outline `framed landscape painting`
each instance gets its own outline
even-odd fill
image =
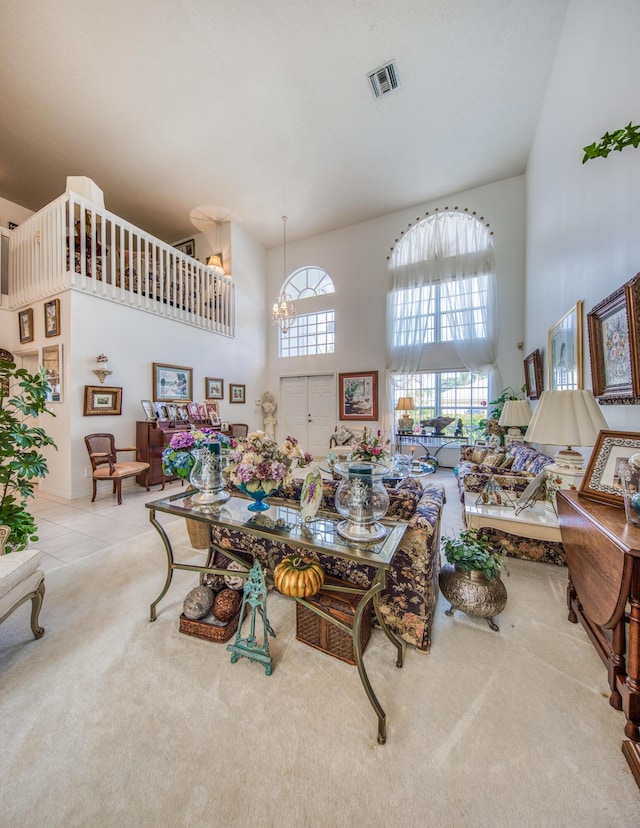
[[[192,400],[192,368],[181,366],[153,363],[153,401],[187,402]]]
[[[85,386],[84,401],[84,416],[107,415],[121,415],[122,411],[122,387],[89,386]]]
[[[378,390],[377,386],[378,372],[339,373],[339,382],[340,420],[378,420]]]
[[[556,324],[548,330],[549,390],[578,390],[583,388],[582,369],[582,301],[578,301]]]
[[[640,319],[640,273],[594,307],[587,315],[593,393],[601,404],[630,403],[640,402],[640,365],[638,340]]]

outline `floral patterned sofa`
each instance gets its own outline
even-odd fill
[[[466,445],[460,446],[460,461],[457,471],[458,487],[461,504],[465,503],[465,494],[480,495],[491,479],[503,489],[518,497],[540,471],[553,462],[552,458],[521,442],[515,442],[506,447],[485,447]],[[487,527],[482,530],[493,542],[505,548],[508,556],[528,560],[567,565],[562,543],[526,537]],[[536,495],[537,499],[544,500],[546,492],[543,486]]]
[[[424,487],[416,479],[405,479],[389,490],[390,504],[386,517],[408,521],[409,526],[394,557],[387,575],[387,586],[380,596],[380,610],[389,627],[404,640],[422,651],[429,652],[434,611],[438,595],[438,576],[440,569],[440,521],[445,498],[443,486],[429,483]],[[257,557],[266,571],[268,585],[273,585],[273,571],[278,562],[293,550],[275,536],[273,540],[263,541],[235,531],[214,525],[212,529],[212,539],[219,547],[232,549],[250,561]],[[352,583],[361,587],[370,587],[375,575],[375,568],[318,553],[318,558],[326,574]],[[283,489],[281,498],[272,497],[271,502],[286,505],[287,501],[300,502],[302,480],[295,479]],[[331,480],[324,480],[323,512],[339,516],[334,507],[334,497],[338,483]]]

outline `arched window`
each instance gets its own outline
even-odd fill
[[[279,330],[279,357],[300,356],[333,353],[335,344],[335,312],[333,308],[326,308],[327,300],[321,298],[336,292],[330,275],[321,268],[314,266],[308,266],[297,270],[288,277],[281,288],[281,292],[287,293],[297,303],[297,315],[286,336]]]
[[[500,382],[495,363],[497,352],[497,288],[492,234],[485,223],[470,212],[444,209],[427,216],[404,233],[389,257],[390,285],[387,306],[387,364],[393,392],[390,399],[408,395],[407,388],[411,385],[418,398],[415,403],[423,419],[447,413],[458,418],[464,408],[472,424],[479,395],[485,400]],[[462,404],[452,405],[445,398],[445,391],[450,395],[452,384],[460,388]],[[471,384],[476,389],[472,395]]]

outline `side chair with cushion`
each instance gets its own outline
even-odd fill
[[[240,423],[235,423],[231,425],[231,436],[235,439],[243,439],[247,437],[248,433],[248,425]]]
[[[97,482],[102,480],[113,481],[113,492],[117,494],[118,505],[122,504],[122,480],[139,475],[144,475],[146,490],[149,491],[149,472],[150,464],[142,461],[136,447],[116,448],[114,435],[107,433],[97,433],[84,436],[85,442],[89,455],[92,468],[93,492],[92,503],[96,498]],[[119,452],[136,452],[136,460],[123,462],[116,460]]]
[[[31,621],[31,628],[35,639],[41,638],[45,631],[38,623],[40,611],[45,593],[44,572],[39,568],[40,560],[40,552],[35,549],[29,548],[4,555],[4,547],[10,531],[9,526],[0,526],[0,624],[16,609],[27,600],[32,600]]]

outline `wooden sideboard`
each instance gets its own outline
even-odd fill
[[[557,492],[559,523],[569,570],[567,597],[570,622],[580,621],[606,666],[611,691],[609,702],[615,708],[623,711],[626,719],[622,749],[636,781],[640,787],[640,529],[626,522],[624,508],[591,501],[574,491],[562,490]]]

